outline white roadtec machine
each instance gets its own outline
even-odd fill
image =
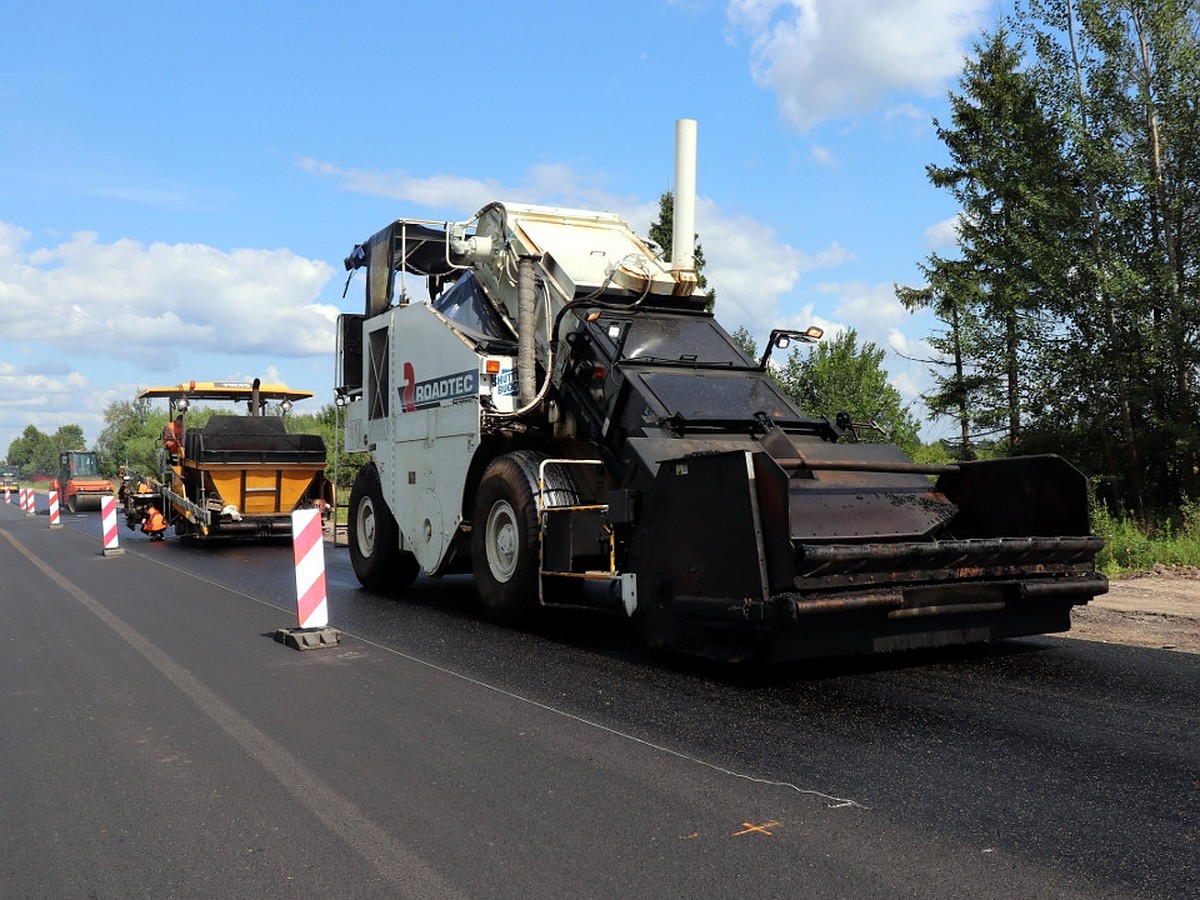
[[[518,620],[540,605],[594,606],[631,618],[648,642],[719,659],[792,659],[973,642],[1069,629],[1070,608],[1107,589],[1093,562],[1102,541],[1089,534],[1085,483],[1080,473],[1056,456],[1013,458],[946,466],[915,465],[893,445],[854,442],[846,424],[805,414],[776,385],[766,369],[771,348],[819,337],[819,332],[774,331],[762,360],[748,357],[707,310],[693,271],[695,122],[677,122],[674,236],[670,263],[613,214],[494,202],[463,223],[397,219],[351,251],[346,269],[366,268],[366,310],[339,321],[338,391],[346,404],[346,449],[371,453],[354,486],[349,507],[349,550],[358,579],[369,588],[404,589],[420,574],[473,572],[482,603],[497,619]],[[427,277],[430,302],[409,302],[408,276]]]

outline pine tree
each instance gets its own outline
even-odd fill
[[[1027,374],[1037,370],[1046,339],[1045,313],[1054,306],[1062,285],[1054,277],[1061,233],[1059,222],[1074,206],[1058,128],[1041,111],[1035,85],[1021,70],[1022,50],[1002,28],[976,46],[978,58],[968,63],[961,80],[962,94],[951,94],[951,125],[934,124],[951,157],[951,164],[926,167],[931,183],[949,191],[960,204],[959,259],[947,260],[933,254],[924,270],[938,299],[934,312],[944,318],[953,311],[950,340],[958,355],[954,377],[959,383],[943,383],[943,396],[960,400],[959,418],[984,433],[1002,430],[1010,452],[1020,448],[1025,412],[1036,389]],[[902,292],[899,297],[911,305],[920,305],[921,295]],[[966,391],[967,369],[972,370],[971,392]]]

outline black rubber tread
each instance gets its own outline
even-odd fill
[[[413,554],[399,549],[399,529],[391,512],[384,500],[378,470],[373,463],[368,463],[358,472],[351,492],[347,532],[350,559],[357,578],[364,587],[374,590],[401,590],[411,585],[421,570]],[[364,549],[359,534],[361,506],[369,502],[374,528],[372,545]]]
[[[521,450],[496,458],[485,471],[475,501],[471,540],[471,556],[477,591],[484,609],[497,621],[515,623],[525,619],[538,606],[539,540],[536,499],[539,468],[548,455],[539,451]],[[512,576],[505,581],[498,580],[488,564],[486,549],[488,515],[495,503],[503,499],[512,506],[518,522],[518,561]],[[544,504],[555,506],[577,505],[580,501],[579,489],[566,466],[551,465],[546,467]],[[545,578],[542,586],[548,604],[574,602],[582,591],[582,581],[576,578]]]
[[[486,468],[476,496],[471,537],[471,557],[477,592],[484,609],[495,620],[514,623],[526,618],[537,605],[539,572],[537,512],[535,495],[538,465],[545,455],[530,451],[517,451],[497,458]],[[511,507],[517,531],[515,566],[510,576],[502,580],[494,573],[487,556],[487,541],[488,519],[494,507],[505,501]]]

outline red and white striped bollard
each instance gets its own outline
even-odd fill
[[[328,625],[328,614],[323,545],[323,533],[319,510],[296,510],[292,514],[296,587],[297,591],[298,621],[300,628],[322,628]]]
[[[49,527],[52,529],[58,529],[63,528],[60,519],[58,491],[53,490],[48,491],[49,517]]]
[[[298,628],[277,630],[275,640],[301,650],[336,646],[340,639],[340,632],[328,626],[328,602],[325,574],[323,527],[319,508],[292,511],[292,523],[297,605]]]
[[[103,556],[115,556],[124,554],[124,550],[119,547],[116,506],[116,498],[111,495],[107,495],[102,498],[102,534],[104,547]]]

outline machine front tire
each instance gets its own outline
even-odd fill
[[[349,506],[348,541],[350,558],[357,578],[364,587],[374,590],[385,589],[402,589],[411,585],[419,573],[419,565],[412,554],[399,549],[398,525],[384,500],[378,471],[374,464],[368,464],[360,470],[353,485]]]
[[[539,458],[538,453],[518,452],[496,458],[486,469],[476,496],[471,536],[471,557],[477,592],[486,611],[495,620],[513,624],[527,617],[537,605],[539,571],[537,509],[534,486]]]

